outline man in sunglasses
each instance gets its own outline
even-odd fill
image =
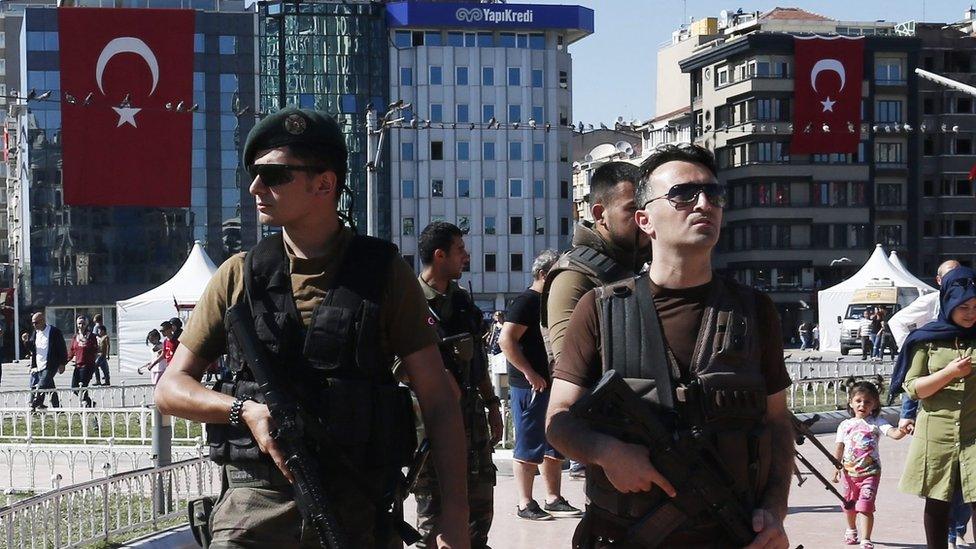
[[[637,192],[636,224],[650,239],[653,257],[648,271],[638,277],[595,289],[583,296],[570,319],[555,372],[548,414],[548,438],[558,450],[587,464],[587,510],[575,537],[576,547],[597,548],[616,546],[730,546],[729,533],[689,487],[675,484],[651,464],[656,449],[629,443],[604,433],[611,427],[590,423],[572,406],[597,384],[605,371],[616,370],[638,393],[650,411],[670,421],[676,437],[694,436],[716,451],[740,508],[750,510],[754,539],[750,547],[787,548],[788,542],[783,526],[793,462],[793,437],[784,390],[791,384],[783,360],[780,322],[773,302],[762,293],[715,274],[711,266],[711,253],[718,241],[727,191],[717,181],[714,156],[699,146],[663,146],[642,163]],[[730,486],[714,486],[728,495]]]
[[[237,341],[228,338],[224,319],[229,308],[238,307],[250,319],[271,368],[280,369],[288,384],[277,389],[290,397],[304,414],[305,440],[319,462],[325,495],[347,547],[382,548],[401,547],[406,528],[398,500],[393,502],[403,467],[410,463],[416,441],[410,397],[392,375],[393,358],[398,356],[422,410],[443,502],[436,538],[439,547],[467,547],[468,506],[466,497],[464,433],[457,401],[457,389],[443,366],[425,299],[412,271],[392,244],[358,234],[343,224],[337,205],[346,185],[347,151],[343,134],[333,118],[319,111],[286,108],[261,120],[248,135],[243,157],[261,223],[282,228],[280,233],[265,238],[249,252],[231,257],[218,269],[196,307],[173,358],[154,393],[160,412],[207,423],[212,458],[223,466],[224,489],[212,513],[212,547],[319,547],[323,545],[308,520],[303,520],[293,499],[292,475],[273,434],[276,427]],[[209,364],[226,351],[233,380],[209,390],[199,383]]]

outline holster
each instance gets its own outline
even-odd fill
[[[212,539],[212,533],[210,529],[210,518],[216,499],[213,497],[205,497],[188,501],[188,515],[190,530],[198,545],[206,549],[209,547]]]

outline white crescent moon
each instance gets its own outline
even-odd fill
[[[840,91],[844,88],[846,81],[846,72],[842,63],[836,59],[821,59],[815,63],[811,71],[811,84],[814,91],[818,91],[816,81],[820,72],[827,71],[831,71],[837,73],[840,78]]]
[[[133,53],[142,57],[148,66],[151,72],[153,81],[149,96],[155,91],[159,78],[159,66],[155,55],[146,43],[139,39],[134,37],[120,37],[112,40],[104,47],[98,59],[96,67],[96,81],[102,93],[104,94],[102,79],[105,67],[111,58],[120,53]]]

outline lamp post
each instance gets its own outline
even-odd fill
[[[367,203],[367,235],[376,236],[378,231],[376,205],[376,191],[377,179],[384,140],[386,130],[402,123],[404,118],[398,116],[400,111],[411,107],[411,103],[405,103],[402,99],[388,104],[386,113],[380,118],[376,109],[372,106],[367,107],[365,116],[367,139],[367,175],[366,179]]]

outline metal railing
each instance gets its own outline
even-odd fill
[[[31,443],[27,444],[0,444],[0,485],[12,492],[35,492],[55,489],[63,483],[75,484],[96,479],[107,474],[130,471],[151,466],[153,462],[152,446],[134,445],[68,445]],[[173,446],[172,459],[179,460],[200,457],[205,449],[201,446]],[[6,503],[0,499],[0,504]]]
[[[846,382],[852,378],[856,380],[881,381],[884,386],[890,379],[895,364],[891,361],[867,361],[838,359],[834,361],[809,360],[799,361],[788,361],[785,365],[793,383],[787,390],[787,404],[793,412],[810,411],[819,411],[826,407],[841,409],[845,407],[848,399]]]
[[[76,547],[143,530],[149,532],[185,521],[187,502],[200,496],[216,494],[219,490],[220,480],[219,467],[201,457],[158,468],[145,468],[71,486],[29,498],[0,508],[0,549],[20,549]]]
[[[60,408],[33,411],[27,407],[0,409],[0,443],[57,442],[63,444],[129,444],[150,445],[152,440],[153,406],[143,406],[132,408]],[[172,418],[172,444],[177,445],[195,445],[201,443],[204,436],[202,424],[179,418]]]
[[[153,405],[153,384],[128,385],[123,384],[108,386],[93,386],[86,389],[89,396],[101,407],[118,408]],[[81,391],[75,391],[70,388],[58,388],[33,391],[28,389],[7,391],[0,391],[0,409],[29,406],[33,396],[39,393],[45,393],[44,403],[50,406],[51,394],[56,393],[62,406],[82,407]]]

